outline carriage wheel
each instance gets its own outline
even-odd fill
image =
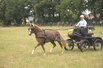
[[[94,42],[94,50],[97,50],[102,49],[103,44],[102,39],[96,39]]]
[[[73,50],[74,46],[74,43],[72,39],[67,39],[67,42],[70,50]]]
[[[81,52],[83,52],[87,50],[88,46],[90,46],[90,44],[88,40],[81,40],[78,46],[78,48],[79,48]]]

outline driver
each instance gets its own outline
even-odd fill
[[[76,29],[74,29],[74,32],[76,32],[83,35],[88,33],[87,24],[86,20],[84,19],[84,15],[81,15],[80,17],[80,21],[75,25],[76,27]],[[79,28],[78,29],[78,27],[79,27]]]
[[[82,15],[80,16],[80,20],[76,25],[76,27],[81,27],[86,28],[87,27],[87,23],[85,19],[84,20],[84,15]]]

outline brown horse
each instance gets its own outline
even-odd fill
[[[56,46],[55,41],[57,41],[62,49],[62,54],[64,50],[63,49],[64,46],[65,50],[68,50],[66,48],[66,44],[63,40],[62,42],[63,39],[60,34],[57,30],[45,30],[41,29],[38,25],[33,24],[32,23],[28,29],[29,31],[29,35],[33,35],[31,34],[34,33],[37,41],[38,43],[34,49],[32,50],[32,54],[33,54],[35,49],[39,46],[41,45],[42,48],[44,52],[44,56],[45,55],[45,51],[44,44],[48,42],[51,42],[53,44],[53,48],[49,51],[53,51],[51,50]]]

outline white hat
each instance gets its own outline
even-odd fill
[[[80,15],[80,17],[84,17],[84,15]]]

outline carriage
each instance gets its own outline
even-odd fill
[[[93,32],[89,33],[89,30],[93,31],[95,29],[93,27],[89,27],[85,28],[81,27],[82,28],[77,28],[73,29],[73,30],[72,34],[68,34],[69,38],[68,40],[67,38],[68,45],[71,50],[75,49],[74,48],[74,45],[78,45],[77,46],[80,50],[82,52],[87,51],[85,50],[89,49],[92,45],[95,51],[96,50],[102,49],[103,45],[103,41],[101,37],[93,37]]]
[[[60,35],[59,31],[55,30],[45,30],[41,29],[38,25],[34,24],[31,24],[29,28],[28,29],[29,31],[29,35],[32,35],[34,32],[35,36],[35,37],[38,42],[38,43],[32,51],[32,54],[34,54],[35,49],[39,46],[41,46],[44,52],[44,56],[46,53],[45,48],[44,47],[45,43],[50,42],[54,45],[53,46],[50,50],[51,53],[54,47],[55,49],[56,44],[55,43],[56,40],[58,42],[62,50],[61,54],[62,53],[63,55],[64,49],[67,50],[69,49],[67,48],[66,47],[66,42],[67,42],[70,49],[73,50],[75,43],[77,45],[81,52],[83,52],[87,50],[87,48],[90,48],[90,46],[93,46],[95,51],[96,50],[102,49],[103,45],[103,41],[101,37],[93,37],[93,33],[89,33],[88,31],[89,29],[94,30],[94,28],[75,28],[72,33],[72,34],[67,35],[71,38],[70,39],[64,40],[62,36]]]

